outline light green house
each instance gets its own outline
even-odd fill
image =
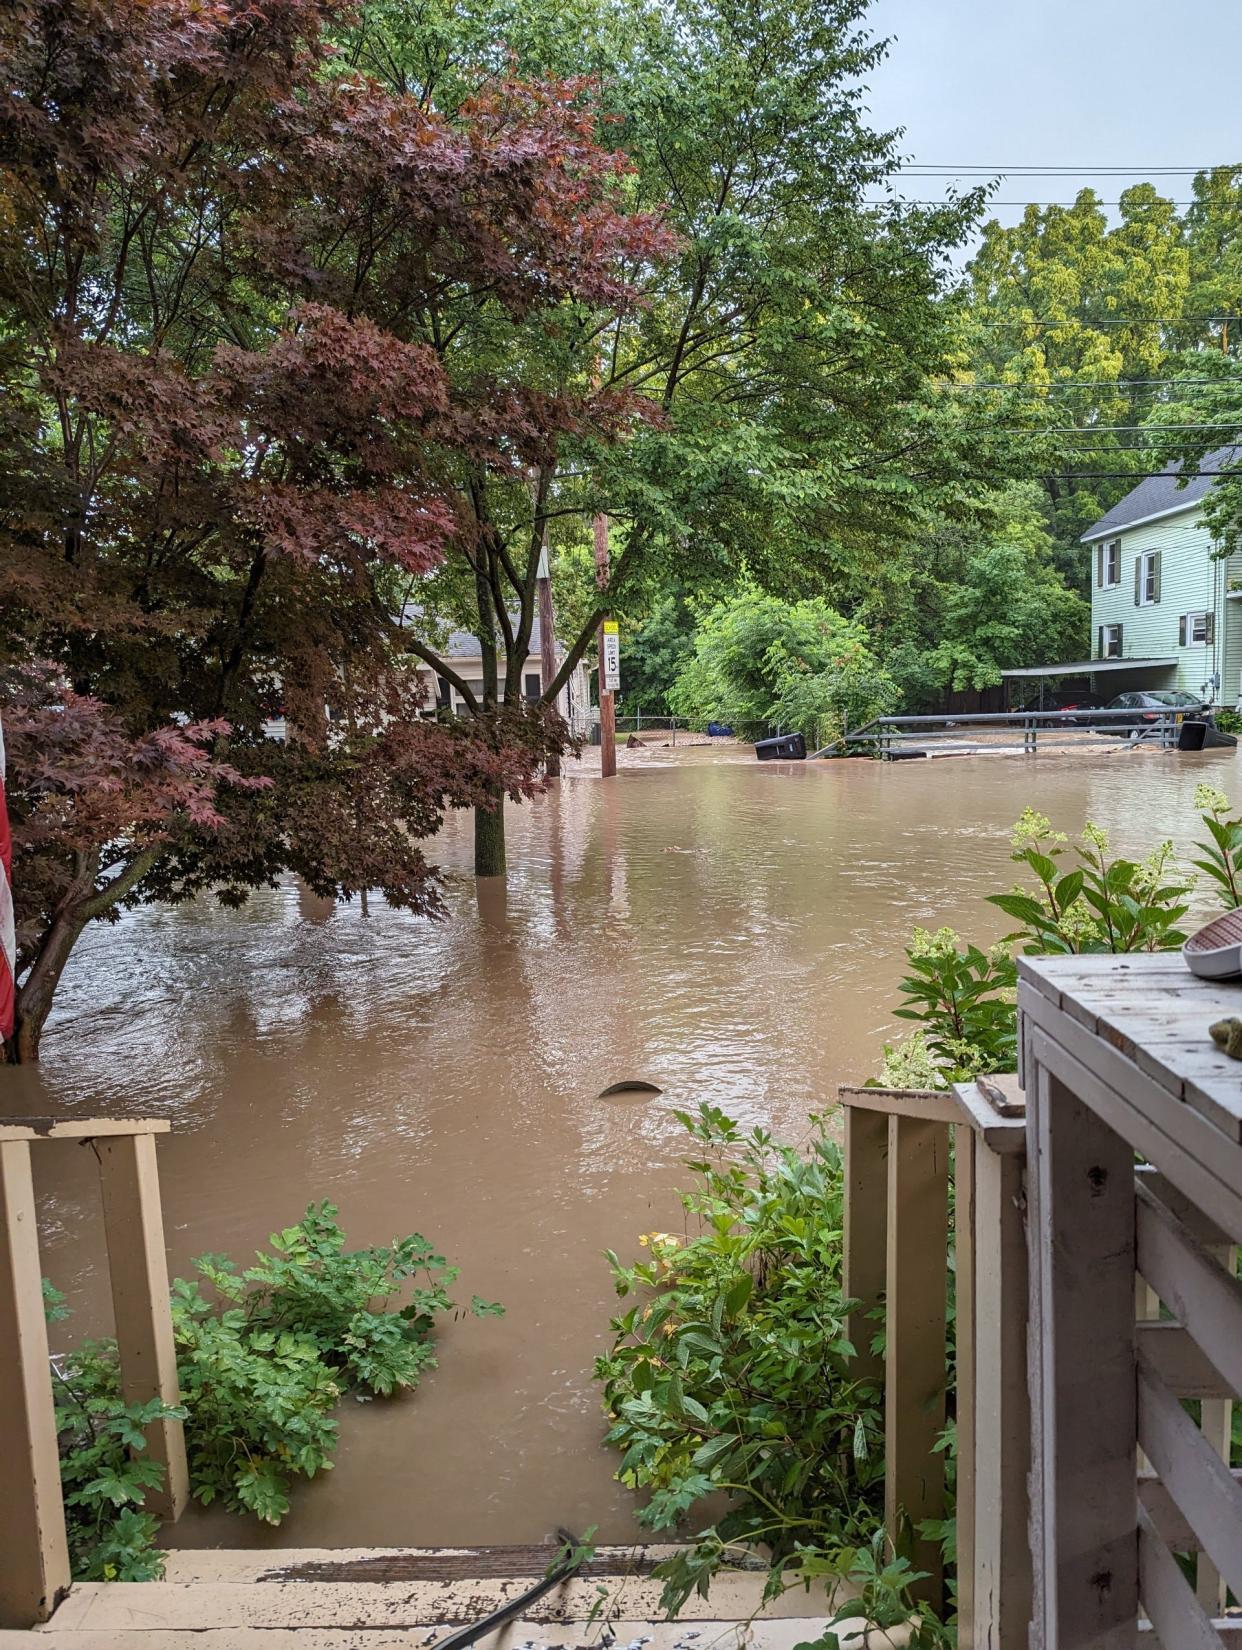
[[[1242,587],[1242,553],[1225,560],[1213,559],[1213,540],[1203,520],[1202,501],[1215,483],[1212,473],[1201,473],[1180,488],[1172,466],[1165,473],[1146,478],[1081,537],[1091,556],[1092,658],[1088,666],[1096,691],[1113,693],[1141,687],[1184,689],[1216,704],[1235,705],[1242,696]],[[1203,472],[1218,471],[1242,455],[1237,448],[1224,448],[1204,460]]]

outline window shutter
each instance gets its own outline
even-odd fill
[[[1161,598],[1161,566],[1162,552],[1158,551],[1152,554],[1151,560],[1152,564],[1153,602],[1159,603]]]
[[[1096,657],[1101,659],[1104,655],[1104,626],[1097,626],[1096,643]]]
[[[1190,615],[1184,615],[1179,618],[1179,630],[1178,643],[1179,647],[1185,647],[1187,643]]]
[[[1106,553],[1106,546],[1102,544],[1097,547],[1096,554],[1096,582],[1097,588],[1102,588],[1104,584],[1104,577]]]
[[[1134,565],[1134,605],[1140,605],[1142,594],[1142,582],[1143,558],[1141,554],[1136,557]]]
[[[1205,616],[1205,640],[1208,645],[1214,644],[1215,618],[1215,612],[1208,612]]]
[[[1116,656],[1120,658],[1124,656],[1123,649],[1123,626],[1119,623],[1116,627]]]

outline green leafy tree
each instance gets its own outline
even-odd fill
[[[404,24],[396,8],[369,10],[349,50],[438,108],[451,111],[496,64],[496,40],[507,43],[522,73],[599,72],[605,131],[633,163],[621,189],[631,211],[659,213],[669,255],[630,259],[632,302],[566,305],[549,328],[492,327],[464,305],[437,324],[457,360],[521,362],[549,394],[587,396],[639,414],[610,441],[570,434],[501,477],[491,472],[466,501],[489,555],[485,579],[461,559],[416,587],[419,602],[479,634],[485,656],[501,637],[519,683],[543,530],[581,545],[583,526],[599,511],[609,517],[613,572],[607,590],[563,632],[570,654],[548,697],[591,644],[603,611],[640,618],[658,591],[730,589],[743,577],[790,595],[855,594],[934,497],[980,463],[980,442],[923,398],[929,376],[946,370],[954,333],[945,305],[945,247],[961,237],[976,201],[929,210],[876,200],[898,161],[892,135],[873,132],[865,119],[863,82],[885,49],[865,32],[866,0],[799,0],[778,9],[761,0],[694,0],[553,10],[544,5],[421,9]],[[433,646],[419,654],[440,669]]]
[[[622,638],[622,686],[624,710],[628,713],[641,707],[643,712],[655,716],[671,715],[669,696],[675,680],[693,652],[696,617],[683,589],[658,598],[645,615]]]
[[[674,711],[701,726],[712,720],[729,721],[743,737],[758,738],[774,726],[803,733],[811,742],[826,743],[838,736],[847,724],[855,727],[892,708],[896,687],[869,649],[866,632],[817,598],[792,603],[751,589],[708,610],[701,619],[692,654],[678,676],[668,698]]]
[[[1242,353],[1242,166],[1230,165],[1197,174],[1193,184],[1193,202],[1184,217],[1190,276],[1183,324],[1177,331],[1182,346],[1206,345],[1236,357]]]
[[[1150,184],[1138,184],[1122,193],[1119,222],[1111,227],[1094,191],[1081,190],[1073,206],[1030,206],[1017,226],[989,222],[971,266],[964,329],[973,376],[984,383],[1014,386],[969,398],[980,418],[1012,420],[1016,425],[1059,432],[1043,482],[1053,529],[1072,566],[1085,566],[1076,552],[1077,537],[1150,468],[1160,468],[1168,454],[1154,453],[1138,428],[1150,406],[1150,380],[1161,375],[1174,324],[1181,318],[1190,287],[1190,260],[1175,207]],[[1039,474],[1035,464],[1018,474]]]
[[[984,688],[998,682],[1004,669],[1084,657],[1089,650],[1089,604],[1068,586],[1057,566],[1055,543],[1047,527],[1037,485],[1025,482],[989,491],[974,522],[956,522],[941,516],[929,523],[918,553],[895,556],[882,581],[867,595],[856,615],[874,635],[874,646],[900,688],[902,708],[913,713],[939,708],[947,691]]]

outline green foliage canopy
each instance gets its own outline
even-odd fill
[[[701,727],[714,720],[730,722],[743,738],[757,738],[773,727],[802,732],[811,743],[823,744],[838,736],[846,724],[856,726],[892,708],[896,686],[871,653],[865,629],[837,613],[820,597],[790,603],[752,588],[707,610],[701,617],[692,654],[678,676],[669,697],[674,711]]]

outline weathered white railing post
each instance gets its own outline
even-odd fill
[[[944,1454],[937,1446],[946,1418],[946,1351],[950,1138],[955,1140],[957,1493],[959,1645],[1025,1650],[1029,1589],[1026,1554],[1025,1259],[1021,1186],[1023,1120],[1001,1114],[974,1084],[950,1092],[844,1088],[846,1160],[844,1288],[861,1305],[850,1326],[861,1378],[884,1382],[886,1526],[895,1546],[928,1575],[915,1594],[939,1608],[944,1596],[939,1544],[917,1536],[919,1523],[946,1517]],[[882,1302],[886,1345],[883,1361],[869,1351],[876,1326],[870,1319]],[[974,1601],[981,1595],[990,1630],[971,1637]]]
[[[48,1618],[70,1582],[70,1575],[31,1167],[31,1144],[51,1139],[92,1143],[99,1158],[123,1395],[129,1402],[142,1403],[157,1397],[173,1407],[179,1400],[155,1154],[155,1135],[169,1130],[167,1121],[140,1118],[69,1121],[25,1118],[0,1121],[0,1628],[27,1627]],[[166,1469],[164,1491],[148,1495],[147,1506],[167,1518],[177,1518],[185,1504],[187,1477],[183,1430],[180,1421],[162,1420],[147,1429],[149,1451]]]
[[[48,1617],[70,1580],[40,1270],[29,1140],[0,1137],[0,1627],[25,1627]]]
[[[1030,1416],[1027,1382],[1027,1273],[1024,1106],[1015,1077],[1003,1076],[954,1086],[962,1116],[972,1119],[957,1125],[955,1151],[956,1286],[958,1646],[967,1650],[1026,1650],[1031,1608],[1028,1489]]]

